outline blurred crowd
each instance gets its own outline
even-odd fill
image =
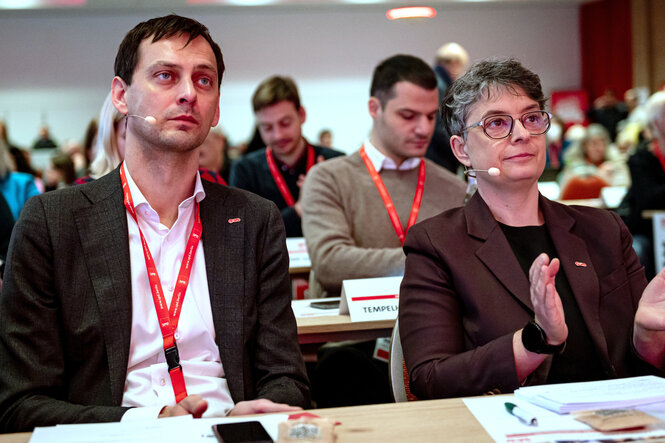
[[[584,124],[566,124],[554,114],[548,137],[548,165],[542,180],[556,180],[560,191],[558,198],[562,200],[570,200],[602,198],[607,206],[620,214],[629,228],[634,238],[633,246],[647,269],[647,276],[654,276],[653,230],[649,214],[644,211],[665,209],[665,158],[661,149],[665,142],[665,92],[659,91],[650,96],[644,88],[626,90],[622,102],[611,89],[593,101]],[[618,195],[623,198],[608,197]]]

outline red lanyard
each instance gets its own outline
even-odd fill
[[[406,232],[403,228],[398,215],[383,181],[365,151],[363,145],[360,150],[360,154],[376,187],[380,194],[394,228],[402,244],[404,243]],[[424,160],[420,161],[418,182],[407,226],[407,231],[416,222],[421,204],[423,195],[426,175],[425,164]]]
[[[266,159],[272,176],[281,194],[288,206],[294,206],[295,201],[283,177],[279,171],[273,156],[272,150],[268,147],[266,150]],[[307,162],[306,171],[307,173],[314,164],[314,159],[315,155],[313,147],[306,143],[307,155]]]
[[[178,323],[184,298],[188,284],[196,250],[202,233],[202,224],[200,220],[199,204],[196,202],[195,219],[186,247],[169,310],[166,302],[157,269],[147,243],[139,225],[128,183],[126,178],[123,163],[120,172],[124,196],[124,203],[127,210],[135,221],[140,235],[151,290],[154,304],[157,314],[163,339],[163,345],[167,364],[176,400],[178,402],[185,398],[187,394],[176,342],[174,336]]]

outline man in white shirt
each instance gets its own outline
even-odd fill
[[[191,19],[172,15],[141,22],[122,41],[117,55],[112,90],[113,105],[124,115],[127,130],[125,161],[118,169],[94,182],[31,199],[18,222],[9,253],[0,307],[0,407],[0,431],[9,432],[62,423],[114,421],[143,417],[163,417],[186,414],[219,416],[296,410],[309,405],[309,388],[297,339],[290,298],[284,228],[275,205],[249,193],[201,181],[198,172],[198,148],[219,118],[219,88],[224,67],[221,51],[204,26]]]
[[[303,230],[312,264],[309,292],[312,297],[339,296],[343,280],[349,279],[403,275],[405,259],[402,246],[408,228],[416,222],[463,204],[466,183],[455,175],[423,157],[433,134],[438,106],[437,80],[431,68],[419,58],[407,55],[396,55],[381,62],[375,69],[367,108],[373,121],[372,132],[359,151],[345,157],[336,158],[314,166],[307,176],[303,189]],[[351,347],[337,347],[320,354],[316,379],[312,381],[318,407],[329,407],[390,401],[387,366],[362,356],[372,355],[375,343],[366,343]]]

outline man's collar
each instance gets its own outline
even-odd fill
[[[137,209],[142,203],[150,206],[149,203],[133,179],[124,161],[121,166],[124,170],[127,181],[134,205]],[[198,202],[201,202],[205,197],[205,192],[201,180],[200,175],[197,170],[194,191],[192,195],[179,204],[181,204],[193,198]]]
[[[369,138],[364,143],[365,151],[374,167],[377,172],[379,172],[383,169],[390,170],[409,170],[414,169],[419,166],[422,159],[419,157],[414,157],[407,159],[398,167],[394,161],[379,151],[371,142]]]

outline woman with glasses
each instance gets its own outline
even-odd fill
[[[616,378],[658,371],[665,357],[665,272],[648,285],[643,270],[633,250],[629,232],[615,213],[586,207],[571,207],[552,202],[538,193],[537,181],[546,164],[546,133],[550,125],[539,77],[514,60],[480,61],[449,88],[441,106],[455,156],[477,180],[477,191],[465,207],[450,210],[411,227],[405,241],[406,265],[400,296],[399,318],[401,339],[412,392],[422,399],[511,392],[523,385]]]

